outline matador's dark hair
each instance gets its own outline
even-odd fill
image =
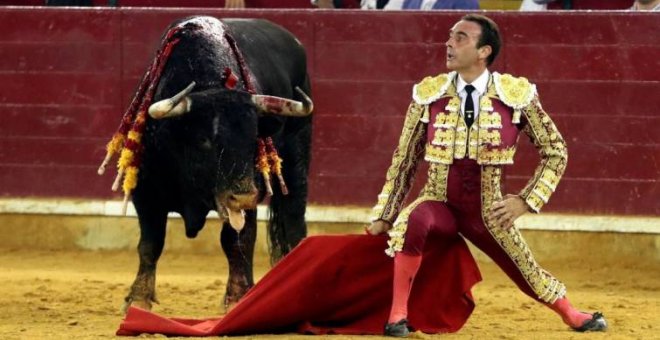
[[[477,14],[467,14],[460,19],[462,20],[477,23],[481,28],[481,35],[476,47],[479,48],[488,45],[491,47],[492,51],[487,60],[487,65],[490,66],[494,61],[499,53],[502,43],[502,41],[498,25],[491,19],[485,16]]]

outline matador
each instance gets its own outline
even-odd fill
[[[471,14],[463,17],[450,31],[447,43],[446,65],[451,72],[425,78],[413,87],[412,101],[406,114],[403,130],[386,176],[386,181],[373,210],[372,223],[367,230],[373,235],[388,231],[389,236],[387,254],[394,257],[394,275],[392,309],[384,330],[386,335],[403,337],[415,326],[407,323],[407,306],[415,275],[420,266],[424,246],[440,247],[458,237],[465,237],[491,258],[524,293],[558,313],[565,323],[577,331],[603,331],[608,325],[601,313],[585,313],[574,308],[567,298],[565,285],[538,264],[518,229],[514,225],[515,219],[526,212],[538,213],[554,192],[567,165],[567,150],[565,142],[552,120],[542,108],[535,86],[524,78],[487,70],[499,52],[501,40],[497,25],[485,16]],[[503,167],[512,164],[520,132],[528,136],[539,151],[541,160],[533,176],[518,194],[503,196],[501,190]],[[411,186],[417,166],[422,159],[428,163],[428,178],[418,197],[404,208],[404,200]],[[426,242],[429,235],[439,236],[440,241]]]

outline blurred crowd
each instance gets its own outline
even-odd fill
[[[168,2],[183,7],[195,7],[199,6],[208,7],[241,8],[281,8],[285,7],[292,8],[309,8],[313,7],[327,9],[356,9],[360,8],[371,10],[474,10],[483,9],[481,4],[490,0],[288,0],[284,1],[252,0],[212,0],[193,2],[180,0]],[[581,10],[606,10],[627,9],[635,11],[660,11],[660,0],[509,0],[520,4],[520,10],[527,11],[560,10],[576,9]],[[45,0],[45,5],[54,6],[157,6],[162,2],[145,0]],[[0,1],[0,4],[20,5],[20,0],[15,4],[10,1]]]

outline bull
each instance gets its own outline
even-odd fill
[[[194,238],[205,225],[207,214],[214,209],[223,218],[220,242],[229,262],[229,274],[224,301],[225,308],[235,304],[254,284],[252,266],[256,229],[256,204],[270,194],[268,230],[271,261],[275,262],[287,253],[306,236],[305,212],[307,195],[307,178],[310,160],[312,101],[307,95],[311,92],[304,47],[292,34],[283,28],[266,20],[240,19],[219,20],[213,17],[197,16],[175,21],[163,35],[161,48],[138,90],[129,110],[139,111],[139,105],[149,104],[148,114],[141,122],[139,112],[131,126],[138,132],[126,134],[124,148],[134,146],[123,166],[124,150],[119,162],[120,173],[115,184],[115,189],[125,167],[132,164],[137,168],[134,187],[124,179],[124,191],[131,196],[139,219],[140,237],[138,246],[139,269],[125,301],[125,308],[132,304],[149,310],[157,300],[155,292],[156,267],[164,246],[168,212],[177,212],[182,216],[187,237]],[[264,139],[273,144],[269,152],[280,152],[274,159],[283,165],[279,185],[271,185],[267,174],[255,170],[260,147],[264,147]],[[109,159],[109,155],[98,172],[102,173]]]

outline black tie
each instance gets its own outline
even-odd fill
[[[465,122],[468,128],[473,124],[474,120],[475,113],[474,110],[474,105],[473,100],[471,94],[475,89],[475,87],[469,84],[465,86],[465,90],[467,94],[466,100],[465,104],[464,115]]]

